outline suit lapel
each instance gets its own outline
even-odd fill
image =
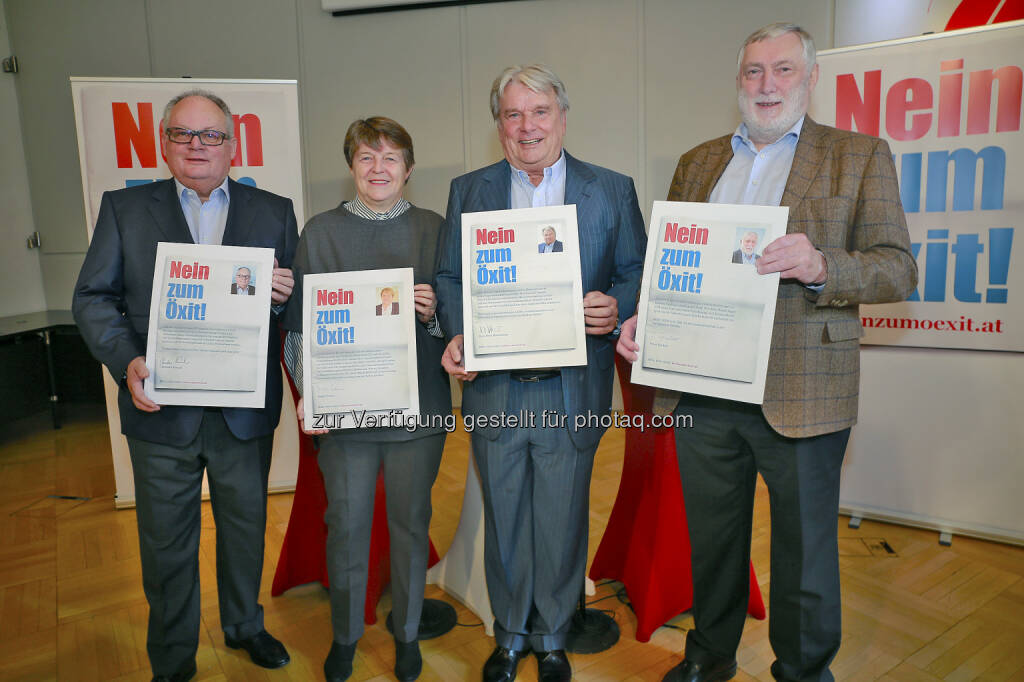
[[[481,179],[483,184],[480,190],[479,203],[467,201],[466,205],[479,205],[478,212],[489,211],[506,210],[510,208],[511,166],[504,160],[485,169]]]
[[[228,212],[222,244],[235,246],[247,244],[246,234],[248,226],[252,224],[252,217],[251,194],[246,187],[230,179],[228,181],[229,197]]]
[[[585,200],[591,196],[592,186],[597,176],[583,163],[573,157],[566,151],[566,173],[564,202],[566,205],[575,204],[577,212],[577,223],[580,228],[591,223],[586,219],[584,213],[595,204]]]
[[[707,161],[707,172],[701,172],[699,178],[697,189],[697,196],[686,200],[707,203],[711,193],[733,157],[731,135],[723,139],[724,143],[716,146],[709,153]]]
[[[194,243],[191,233],[181,208],[180,201],[176,194],[176,185],[173,179],[154,183],[154,189],[151,196],[152,200],[149,206],[149,211],[155,223],[168,242],[187,243]]]
[[[804,121],[795,152],[791,169],[783,195],[780,202],[781,206],[794,207],[804,198],[814,178],[818,176],[818,169],[824,160],[827,150],[823,144],[823,128],[807,116]]]

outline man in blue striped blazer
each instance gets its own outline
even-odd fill
[[[587,552],[589,488],[593,458],[604,428],[593,425],[574,429],[574,416],[607,415],[611,405],[615,342],[619,320],[633,315],[642,269],[646,238],[634,186],[631,178],[575,159],[562,149],[569,103],[563,83],[544,65],[507,67],[494,82],[489,101],[506,160],[453,179],[440,243],[437,287],[441,324],[451,339],[442,361],[448,373],[464,380],[463,416],[475,418],[528,411],[537,415],[535,427],[504,428],[489,426],[474,429],[471,443],[482,483],[485,514],[485,567],[497,646],[483,669],[484,682],[514,680],[519,660],[532,648],[537,658],[540,680],[570,680],[572,671],[563,648],[575,606],[582,590]],[[461,213],[557,205],[576,204],[583,283],[588,365],[518,371],[466,372],[463,361]],[[568,416],[562,428],[542,425],[541,412]]]

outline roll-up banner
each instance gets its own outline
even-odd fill
[[[811,102],[810,116],[821,123],[886,139],[891,147],[900,183],[900,192],[920,273],[918,288],[906,302],[860,307],[866,344],[1013,351],[1024,351],[1024,169],[1024,137],[1021,130],[1024,20],[983,27],[819,52],[820,77]]]

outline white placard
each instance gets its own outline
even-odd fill
[[[779,274],[758,275],[755,264],[764,246],[786,233],[788,207],[734,205],[656,201],[653,207],[638,312],[637,342],[640,346],[639,359],[634,363],[630,380],[634,383],[754,403],[762,403],[776,304]]]
[[[462,214],[464,346],[465,366],[468,371],[502,370],[583,365],[587,363],[580,254],[575,205]]]
[[[312,429],[341,429],[404,426],[408,419],[419,415],[419,398],[415,330],[416,317],[413,294],[414,276],[412,267],[339,273],[308,274],[303,279],[303,343],[304,421]]]
[[[274,250],[265,248],[219,246],[160,242],[157,247],[146,354],[146,363],[150,373],[145,382],[145,394],[157,404],[260,408],[264,406]]]

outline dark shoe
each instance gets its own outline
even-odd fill
[[[194,660],[189,667],[170,676],[163,675],[155,676],[153,677],[152,682],[188,682],[198,671]]]
[[[356,643],[345,645],[332,641],[332,645],[324,664],[324,672],[327,682],[344,682],[351,676],[353,669],[353,662],[356,649]]]
[[[564,650],[553,650],[548,652],[540,651],[534,651],[538,661],[538,676],[539,682],[569,682],[572,678],[572,669]]]
[[[418,643],[418,641],[414,641],[406,643],[395,640],[396,660],[394,671],[396,678],[402,682],[411,682],[419,677],[422,670],[422,659]]]
[[[518,663],[526,654],[526,652],[498,646],[492,653],[485,663],[483,670],[483,682],[511,682],[515,680]]]
[[[736,659],[720,659],[711,663],[701,664],[685,658],[681,663],[669,671],[663,679],[663,682],[725,682],[735,676],[737,669]]]
[[[236,649],[240,648],[248,652],[253,662],[257,665],[265,668],[272,669],[283,667],[290,662],[290,657],[285,647],[265,630],[263,630],[247,638],[236,640],[226,636],[225,643],[229,648]]]

